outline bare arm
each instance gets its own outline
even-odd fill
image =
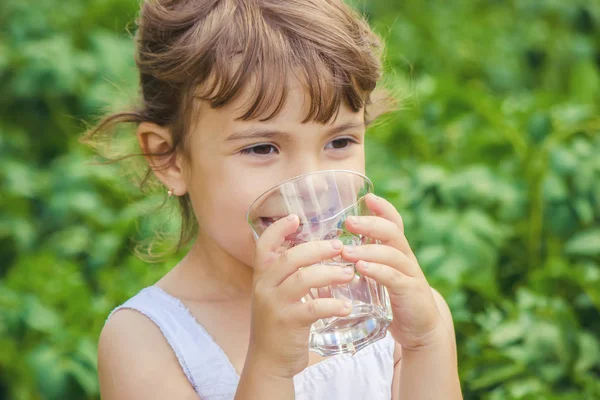
[[[457,358],[454,328],[450,311],[446,303],[440,294],[432,289],[436,303],[445,323],[446,330],[439,333],[435,345],[417,350],[402,349],[400,358],[396,364],[394,374],[394,379],[392,387],[392,400],[426,400],[435,400],[439,399],[458,400],[462,398],[457,365]]]
[[[236,393],[235,400],[259,399],[264,400],[295,400],[295,393],[293,379],[274,375],[269,372],[268,365],[263,365],[259,359],[252,354],[248,354]]]
[[[129,310],[120,310],[111,317],[102,331],[99,342],[98,367],[101,394],[103,400],[149,400],[154,399],[197,400],[198,396],[193,389],[182,370],[173,352],[157,327],[143,315],[135,311]]]

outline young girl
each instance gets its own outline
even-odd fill
[[[245,217],[249,205],[262,193],[285,179],[312,171],[338,169],[365,172],[364,140],[366,124],[377,116],[375,87],[380,77],[379,42],[363,19],[339,0],[151,0],[142,5],[137,36],[137,61],[141,82],[141,101],[138,109],[109,116],[90,134],[91,139],[120,123],[135,123],[137,139],[150,169],[172,200],[177,197],[183,218],[182,242],[194,238],[188,254],[165,276],[115,310],[108,319],[99,341],[99,373],[102,396],[104,400],[193,399],[461,399],[451,312],[440,295],[430,288],[404,235],[402,218],[388,201],[370,194],[366,202],[376,216],[349,219],[347,229],[379,240],[381,244],[344,248],[339,241],[310,242],[281,252],[285,237],[296,230],[300,221],[293,215],[276,221],[255,243]],[[388,287],[394,316],[386,337],[353,355],[347,354],[324,358],[308,351],[309,325],[321,318],[349,315],[351,309],[339,299],[321,299],[306,303],[298,301],[312,288],[351,281],[355,273],[338,268],[302,268],[339,255],[357,264],[357,271]]]

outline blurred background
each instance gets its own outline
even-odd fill
[[[405,218],[407,234],[430,281],[446,298],[455,317],[464,399],[600,399],[600,0],[397,0],[354,1],[387,43],[387,84],[403,97],[402,110],[371,130],[368,145],[368,173],[374,180],[377,192],[393,201]],[[133,65],[132,23],[138,9],[138,0],[1,0],[0,13],[0,399],[99,399],[95,349],[98,335],[111,309],[164,274],[180,255],[156,264],[143,263],[133,253],[134,241],[149,237],[158,222],[144,216],[161,196],[143,195],[120,174],[116,166],[90,165],[91,152],[77,141],[80,135],[105,109],[125,103],[136,94],[137,76]]]

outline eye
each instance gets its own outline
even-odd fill
[[[263,156],[278,153],[278,149],[274,146],[269,144],[261,144],[255,146],[249,147],[240,151],[240,154],[247,155],[252,155]]]
[[[327,144],[326,149],[335,149],[337,150],[346,148],[353,144],[357,143],[358,142],[354,139],[350,138],[340,138],[332,141]]]

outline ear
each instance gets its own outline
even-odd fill
[[[147,122],[141,122],[138,127],[136,133],[139,145],[142,150],[149,165],[152,169],[155,175],[165,186],[168,190],[172,190],[174,195],[179,196],[185,195],[188,190],[183,174],[183,159],[178,153],[168,153],[173,147],[173,140],[171,132],[168,128],[162,127],[156,124]]]

